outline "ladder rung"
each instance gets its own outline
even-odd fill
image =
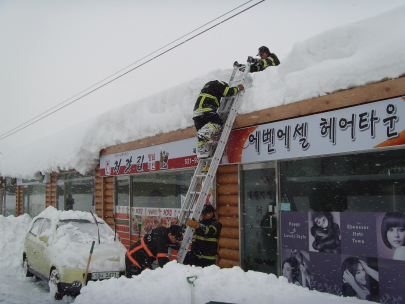
[[[205,159],[200,159],[197,169],[195,172],[191,183],[178,220],[183,224],[190,215],[197,217],[202,209],[207,197],[210,184],[213,180],[218,166],[222,158],[223,153],[231,131],[233,123],[236,117],[238,109],[242,100],[244,91],[242,94],[222,99],[220,108],[218,110],[222,119],[226,122],[213,142],[209,142],[212,146],[213,156]],[[194,231],[192,227],[187,227],[185,233],[183,241],[177,255],[179,263],[183,263],[184,258],[191,242],[191,236]],[[240,83],[244,83],[246,77],[249,71],[250,63],[248,62],[244,71],[242,74],[240,79],[235,80],[235,77],[240,74],[237,68],[234,68],[229,84],[233,86]],[[211,174],[207,175],[209,170],[211,170]],[[196,191],[196,189],[200,189],[200,191]]]

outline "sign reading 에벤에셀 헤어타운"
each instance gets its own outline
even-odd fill
[[[316,290],[344,296],[352,296],[367,300],[385,303],[401,303],[405,296],[405,282],[403,275],[405,268],[405,214],[401,212],[302,212],[281,211],[282,262],[282,274],[287,278],[289,282]]]
[[[400,118],[405,112],[405,98],[398,97],[391,99],[323,113],[235,130],[231,132],[223,162],[233,163],[272,160],[316,155],[356,151],[405,144],[405,120]]]

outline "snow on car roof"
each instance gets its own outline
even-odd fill
[[[60,220],[79,219],[88,220],[94,223],[94,219],[90,212],[78,211],[71,210],[67,211],[58,210],[52,206],[49,206],[37,216],[33,219],[35,220],[38,218],[42,218],[44,217],[51,218],[58,221]],[[104,221],[95,214],[94,215],[96,218],[98,223],[105,223]]]

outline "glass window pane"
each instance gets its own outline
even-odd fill
[[[56,208],[59,210],[65,210],[64,202],[65,198],[64,183],[59,183],[61,184],[57,184],[57,197]]]
[[[182,199],[186,196],[194,170],[187,170],[183,171],[141,174],[133,176],[133,207],[165,208],[181,208]]]
[[[39,229],[41,226],[41,224],[43,220],[43,218],[38,218],[34,223],[30,231],[30,233],[34,235],[35,236],[37,236],[39,231]]]
[[[129,208],[129,177],[124,177],[126,178],[117,178],[116,181],[116,206],[128,206]]]
[[[41,235],[45,234],[49,236],[49,232],[47,233],[46,233],[49,229],[50,231],[51,225],[51,221],[49,219],[45,219],[44,223],[43,223],[40,235]]]
[[[29,199],[31,188],[27,187],[29,186],[24,186],[23,191],[23,208],[22,213],[25,214],[25,213],[29,214]]]
[[[277,274],[277,233],[275,215],[276,194],[275,175],[275,168],[264,168],[242,170],[241,178],[243,195],[241,193],[241,210],[242,244],[241,255],[242,259],[241,264],[245,271],[252,270]]]
[[[57,175],[57,210],[62,210],[95,211],[94,196],[94,170],[87,172],[84,176],[78,172],[74,172],[62,173]]]
[[[94,180],[77,180],[70,182],[65,182],[65,189],[66,193],[65,204],[65,210],[93,211],[94,213]]]
[[[291,211],[325,211],[370,212],[405,211],[405,166],[404,149],[377,152],[314,158],[286,161],[280,162],[281,195],[282,203],[290,203]]]
[[[30,212],[29,213],[31,217],[35,217],[36,216],[45,209],[46,205],[46,185],[44,184],[40,184],[36,185],[30,185],[29,188],[31,188],[29,207]]]
[[[12,187],[6,187],[4,201],[5,206],[3,206],[4,210],[4,216],[14,215],[15,217],[16,211],[16,187],[14,186]]]

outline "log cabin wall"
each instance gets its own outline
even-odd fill
[[[217,176],[217,216],[222,225],[222,229],[218,245],[219,258],[218,265],[222,268],[231,268],[235,266],[240,266],[239,255],[239,188],[238,165],[224,165],[218,167]]]
[[[114,228],[113,211],[114,213],[114,194],[115,184],[114,177],[100,177],[100,168],[98,165],[95,171],[95,211],[98,217],[102,218],[111,228]]]
[[[46,184],[46,209],[48,206],[52,206],[56,208],[57,198],[57,180],[56,173],[51,173],[50,180],[50,182]]]
[[[16,186],[16,216],[19,216],[23,214],[23,186]]]

